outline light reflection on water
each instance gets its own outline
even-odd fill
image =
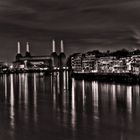
[[[11,118],[10,123],[12,129],[14,129],[15,125],[15,121],[14,123],[15,119],[15,115],[14,104],[14,99],[15,101],[14,96],[14,86],[13,75],[10,75],[10,120]]]
[[[37,122],[37,75],[35,73],[33,76],[34,87],[33,85],[34,89],[33,92],[34,90],[33,102],[34,100],[33,106],[34,104],[34,120],[36,124]]]
[[[4,75],[4,80],[5,92],[5,101],[7,101],[7,77],[8,76]]]
[[[99,98],[98,87],[98,83],[94,81],[92,81],[92,91],[93,97],[92,95],[93,99],[92,100],[93,104],[94,114],[94,118],[99,119]]]
[[[71,97],[72,95],[71,99],[71,103],[72,101],[71,106],[72,104],[71,109],[72,107],[71,116],[72,116],[71,120],[72,128],[74,129],[75,128],[76,120],[76,116],[75,103],[75,80],[76,79],[72,78],[72,93]]]
[[[2,75],[0,78],[0,86],[1,90],[0,95],[0,108],[1,106],[0,121],[1,125],[0,128],[0,132],[2,132],[2,135],[0,135],[0,139],[34,139],[36,140],[42,138],[47,139],[99,139],[112,139],[116,140],[121,139],[140,139],[140,102],[139,85],[126,85],[110,83],[105,83],[94,81],[77,80],[73,78],[70,79],[67,72],[61,73],[57,72],[51,75],[41,75],[36,73],[30,74],[20,74]]]

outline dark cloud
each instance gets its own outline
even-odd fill
[[[16,43],[19,39],[25,44],[26,41],[30,41],[32,44],[32,50],[34,54],[40,53],[41,54],[47,54],[47,52],[50,52],[51,44],[51,39],[54,38],[59,42],[60,39],[64,39],[67,55],[76,51],[80,52],[95,49],[107,50],[108,49],[124,48],[131,49],[135,47],[139,48],[140,42],[140,15],[139,17],[140,9],[140,2],[137,0],[129,1],[131,0],[94,0],[90,1],[84,0],[35,0],[6,0],[4,1],[0,1],[0,39],[1,49],[0,53],[2,57],[9,60],[14,58],[15,53],[16,49]]]

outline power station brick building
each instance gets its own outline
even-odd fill
[[[55,40],[52,40],[52,53],[50,55],[40,56],[32,56],[31,52],[30,51],[30,46],[28,42],[26,44],[26,50],[25,55],[22,55],[21,52],[21,47],[20,42],[17,42],[17,53],[15,62],[12,64],[14,64],[14,68],[17,69],[61,69],[65,68],[66,64],[66,56],[64,52],[64,44],[62,39],[60,42],[60,52],[58,56],[58,53],[56,51],[56,44]]]

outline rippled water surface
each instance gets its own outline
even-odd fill
[[[140,140],[140,85],[126,85],[118,84],[104,83],[93,81],[75,80],[73,77],[71,80],[66,78],[66,74],[59,75],[50,76],[52,75],[32,74],[20,74],[15,75],[11,74],[12,75],[4,75],[0,76],[0,140],[92,140],[90,139],[99,140]]]

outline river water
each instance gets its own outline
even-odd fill
[[[74,78],[70,79],[67,79],[67,73],[63,74],[62,75],[58,73],[53,75],[43,75],[38,73],[34,73],[30,74],[21,74],[1,75],[0,78],[0,140],[93,140],[139,140],[140,138],[140,85],[129,85],[109,83],[104,83],[95,81],[75,80]]]

